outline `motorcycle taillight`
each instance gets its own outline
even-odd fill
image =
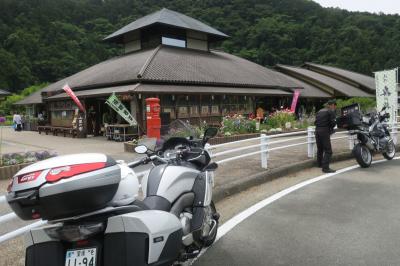
[[[104,223],[98,222],[100,223],[92,223],[77,225],[58,225],[50,227],[44,228],[44,230],[48,236],[52,237],[51,238],[70,242],[74,242],[81,241],[87,239],[92,236],[104,231],[105,227]]]
[[[46,176],[46,180],[49,182],[56,182],[62,179],[69,178],[73,176],[100,169],[104,168],[105,166],[105,162],[98,162],[96,163],[90,163],[82,164],[70,165],[54,168],[51,169]]]

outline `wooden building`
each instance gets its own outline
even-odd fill
[[[145,99],[149,97],[160,97],[162,124],[166,124],[175,119],[189,120],[193,123],[218,123],[222,116],[235,113],[248,114],[254,112],[258,104],[267,109],[284,105],[289,106],[294,89],[301,89],[301,98],[304,103],[323,103],[327,98],[339,96],[372,96],[373,88],[360,84],[361,80],[343,79],[341,73],[336,73],[334,78],[330,76],[334,71],[311,64],[307,64],[301,68],[292,68],[278,65],[276,70],[267,68],[231,54],[212,49],[214,44],[229,38],[227,35],[195,19],[174,11],[163,9],[135,21],[106,37],[104,41],[120,44],[124,48],[125,54],[102,62],[52,84],[18,103],[28,106],[35,106],[36,110],[47,110],[50,125],[64,127],[71,127],[76,107],[62,88],[67,82],[88,110],[88,119],[95,119],[94,123],[88,123],[89,130],[98,133],[104,121],[105,114],[109,113],[112,120],[120,119],[105,105],[105,101],[114,91],[120,98],[140,124],[145,128]],[[307,76],[308,71],[312,72],[315,77]],[[338,86],[339,82],[349,86]]]

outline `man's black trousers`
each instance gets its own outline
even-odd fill
[[[315,132],[316,138],[317,150],[317,158],[318,166],[322,167],[324,169],[329,169],[329,165],[332,155],[332,150],[330,136],[332,131],[328,128],[322,128],[317,127]]]

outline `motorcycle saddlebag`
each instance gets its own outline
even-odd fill
[[[14,176],[7,195],[6,196],[8,203],[13,210],[21,219],[28,220],[41,218],[45,220],[51,220],[64,218],[81,214],[97,210],[106,207],[108,203],[112,200],[117,190],[121,177],[121,171],[119,166],[112,158],[102,154],[76,154],[51,158],[31,165],[21,170]]]
[[[104,266],[128,266],[132,265],[143,266],[147,265],[158,266],[168,266],[178,259],[182,245],[182,226],[179,220],[175,215],[168,212],[155,210],[145,210],[112,217],[108,219],[107,227],[104,237]]]

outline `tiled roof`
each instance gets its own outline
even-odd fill
[[[275,66],[281,71],[289,75],[301,80],[305,82],[313,85],[322,89],[325,87],[327,87],[335,92],[333,96],[363,97],[369,97],[374,96],[358,88],[341,81],[307,69],[298,67],[279,65]]]
[[[114,93],[118,94],[119,93],[133,92],[138,85],[139,84],[135,84],[133,85],[127,85],[123,86],[111,87],[97,89],[83,90],[77,91],[76,90],[75,95],[80,98],[84,98],[98,96],[108,96]],[[71,97],[67,94],[65,93],[61,93],[47,98],[46,100],[55,100],[64,99],[68,99]]]
[[[41,90],[39,90],[26,97],[20,101],[16,102],[15,105],[26,105],[35,104],[39,104],[43,103],[41,94],[43,90],[42,88]]]
[[[104,40],[112,40],[117,38],[127,33],[155,24],[162,24],[180,28],[192,30],[206,33],[214,36],[220,39],[224,39],[228,37],[227,35],[211,27],[200,21],[193,18],[187,16],[178,12],[163,8],[163,9],[138,19],[115,32],[105,38]]]
[[[343,78],[356,83],[366,88],[372,92],[373,94],[375,90],[375,81],[373,77],[365,75],[351,71],[335,67],[310,63],[305,63],[305,67],[311,69],[309,70],[318,71],[323,71],[324,73]]]
[[[180,84],[212,85],[238,87],[284,88],[284,89],[300,87],[294,82],[283,74],[230,54],[217,51],[213,51],[209,52],[175,47],[161,46],[157,48],[143,51],[136,52],[108,60],[84,70],[50,85],[42,91],[47,92],[61,91],[63,85],[67,83],[75,90],[90,88],[108,87],[113,86],[136,83],[141,81]]]
[[[103,87],[108,84],[115,83],[128,82],[137,79],[138,74],[147,61],[152,55],[157,48],[152,49],[143,50],[110,59],[90,67],[71,76],[49,85],[43,91],[45,92],[60,91],[67,82],[71,88],[83,88],[89,86]]]
[[[280,96],[285,95],[287,96],[292,94],[286,91],[275,89],[251,88],[234,88],[224,87],[189,85],[158,84],[135,84],[133,85],[129,85],[97,89],[83,90],[74,92],[78,98],[84,98],[98,96],[110,96],[113,92],[118,93],[134,92],[141,93],[165,93],[169,94],[174,93],[180,93],[189,94],[193,93],[198,94],[229,94],[231,93],[247,95],[271,95]],[[61,93],[54,96],[48,97],[47,100],[54,100],[67,99],[70,97],[65,93]]]
[[[276,88],[291,88],[298,87],[298,84],[289,79],[283,74],[236,56],[220,51],[204,51],[181,48],[162,46],[144,70],[141,79],[144,80],[161,82],[210,85],[222,85],[242,87],[246,86],[253,87]]]
[[[134,91],[137,92],[144,93],[149,92],[166,93],[171,94],[169,93],[196,94],[231,94],[254,95],[262,95],[289,96],[292,94],[289,92],[277,89],[254,88],[244,87],[246,88],[230,87],[204,86],[192,85],[184,85],[162,84],[141,84],[136,87]]]

